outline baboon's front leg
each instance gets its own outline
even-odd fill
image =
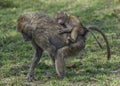
[[[38,63],[42,55],[43,50],[40,48],[36,46],[35,48],[36,50],[35,54],[33,58],[32,63],[30,67],[29,73],[27,74],[26,81],[32,81],[34,78],[34,70]]]

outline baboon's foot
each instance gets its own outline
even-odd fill
[[[28,74],[25,79],[27,81],[25,82],[30,82],[34,80],[35,80],[34,75],[35,74],[29,75],[31,74]]]
[[[56,77],[57,75],[57,73],[46,72],[45,75],[46,78]]]
[[[61,74],[57,76],[59,77],[57,78],[61,79],[64,79],[65,75],[66,74]]]

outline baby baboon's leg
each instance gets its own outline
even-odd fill
[[[26,81],[32,81],[34,78],[34,70],[36,67],[42,55],[43,50],[39,47],[35,45],[34,44],[35,50],[35,54],[33,58],[32,63],[30,67],[29,73],[27,74]]]
[[[79,30],[79,28],[78,27],[74,27],[72,30],[71,35],[71,41],[74,42],[76,41],[78,36]]]

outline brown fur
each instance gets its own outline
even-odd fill
[[[84,36],[78,35],[76,42],[70,44],[69,46],[66,42],[66,38],[67,38],[66,34],[58,34],[59,29],[63,28],[57,23],[56,23],[54,19],[47,15],[39,13],[28,13],[30,14],[25,14],[21,15],[18,19],[17,25],[17,29],[23,36],[25,41],[31,41],[32,44],[35,50],[35,54],[33,58],[32,64],[31,64],[29,73],[27,75],[26,80],[29,81],[33,80],[34,76],[34,70],[36,67],[42,55],[43,51],[47,51],[50,56],[52,59],[54,66],[55,64],[56,71],[58,75],[60,78],[64,78],[65,74],[65,65],[64,58],[77,55],[83,48],[84,50],[85,44],[85,37],[87,33],[84,34]],[[100,32],[102,31],[93,26],[90,26],[86,28],[92,30],[96,30],[101,33],[106,41],[107,47],[108,47],[107,50],[110,51],[109,45],[107,40],[103,32]],[[66,33],[70,35],[72,33]],[[108,59],[110,57],[110,53],[109,55]]]
[[[66,28],[61,30],[62,32],[60,33],[71,32],[70,36],[68,36],[68,40],[72,41],[70,42],[75,42],[79,34],[82,35],[84,34],[84,27],[77,17],[73,16],[69,16],[68,14],[63,12],[60,12],[56,14],[55,17],[56,21],[64,27]]]
[[[18,19],[17,29],[23,36],[25,41],[31,41],[33,46],[34,46],[35,50],[36,51],[31,65],[30,70],[26,78],[27,81],[31,81],[33,79],[34,75],[34,70],[38,63],[43,52],[43,51],[47,51],[51,57],[53,62],[54,65],[55,63],[56,71],[59,77],[64,78],[65,74],[65,69],[64,58],[71,56],[77,55],[85,46],[85,38],[81,36],[78,36],[77,42],[72,44],[70,45],[72,46],[66,46],[69,44],[66,44],[66,38],[67,38],[66,34],[61,34],[63,35],[58,34],[59,29],[61,29],[61,26],[56,23],[53,18],[52,18],[47,15],[39,13],[32,13],[28,14],[25,14],[21,15]],[[32,24],[31,22],[32,20]]]

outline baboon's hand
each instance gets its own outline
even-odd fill
[[[60,31],[57,33],[62,34],[64,33],[64,30],[58,30]]]
[[[68,28],[64,28],[60,30],[59,29],[59,34],[68,33],[72,32],[70,31],[72,30]]]

